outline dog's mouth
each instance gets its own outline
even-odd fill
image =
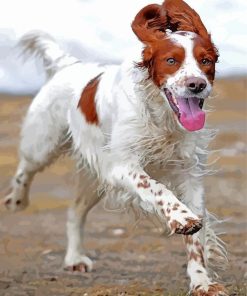
[[[202,109],[204,103],[204,99],[199,98],[195,97],[188,97],[190,98],[183,97],[177,96],[179,97],[174,97],[170,91],[166,88],[164,90],[165,94],[170,106],[176,115],[180,123],[186,130],[190,131],[194,131],[199,130],[203,128],[205,123],[205,113]]]

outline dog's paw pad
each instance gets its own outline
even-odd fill
[[[184,227],[183,232],[184,235],[191,235],[197,232],[202,228],[203,224],[201,218],[200,220],[196,220],[191,218],[188,218],[186,219],[187,223]]]
[[[88,267],[85,263],[78,263],[78,264],[70,266],[68,266],[64,267],[65,272],[66,271],[73,272],[79,272],[84,273],[89,272]]]
[[[91,272],[93,268],[93,264],[92,260],[88,257],[83,255],[78,255],[76,256],[69,259],[71,260],[65,259],[64,271],[75,272],[79,272],[83,273],[87,272]]]
[[[175,220],[170,223],[171,231],[173,233],[181,234],[186,235],[191,235],[195,233],[201,229],[202,227],[202,220],[197,220],[188,218],[186,219],[187,223],[184,225]]]

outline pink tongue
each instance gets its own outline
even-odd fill
[[[183,126],[185,128],[189,131],[194,131],[202,129],[204,125],[205,121],[205,112],[202,111],[199,106],[199,99],[197,98],[190,98],[188,99],[180,97],[178,98],[177,99],[178,103],[180,112],[180,116],[179,120],[180,122]]]

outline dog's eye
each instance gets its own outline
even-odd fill
[[[206,58],[205,58],[201,60],[201,64],[204,65],[208,65],[212,64],[212,61]]]
[[[165,61],[170,65],[174,65],[176,62],[177,61],[173,58],[169,58]]]

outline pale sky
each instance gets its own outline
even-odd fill
[[[138,11],[144,6],[151,3],[162,3],[162,1],[136,0],[52,0],[35,1],[31,0],[10,0],[2,2],[0,13],[0,91],[11,92],[32,92],[38,89],[42,82],[42,71],[36,69],[33,61],[24,65],[12,55],[12,49],[19,37],[31,30],[38,29],[45,31],[57,38],[64,48],[79,58],[85,61],[92,61],[109,63],[122,61],[130,49],[135,46],[138,42],[130,27],[131,22]],[[199,13],[208,30],[212,33],[212,37],[220,52],[220,62],[217,66],[218,76],[240,75],[247,74],[247,0],[186,0]]]

